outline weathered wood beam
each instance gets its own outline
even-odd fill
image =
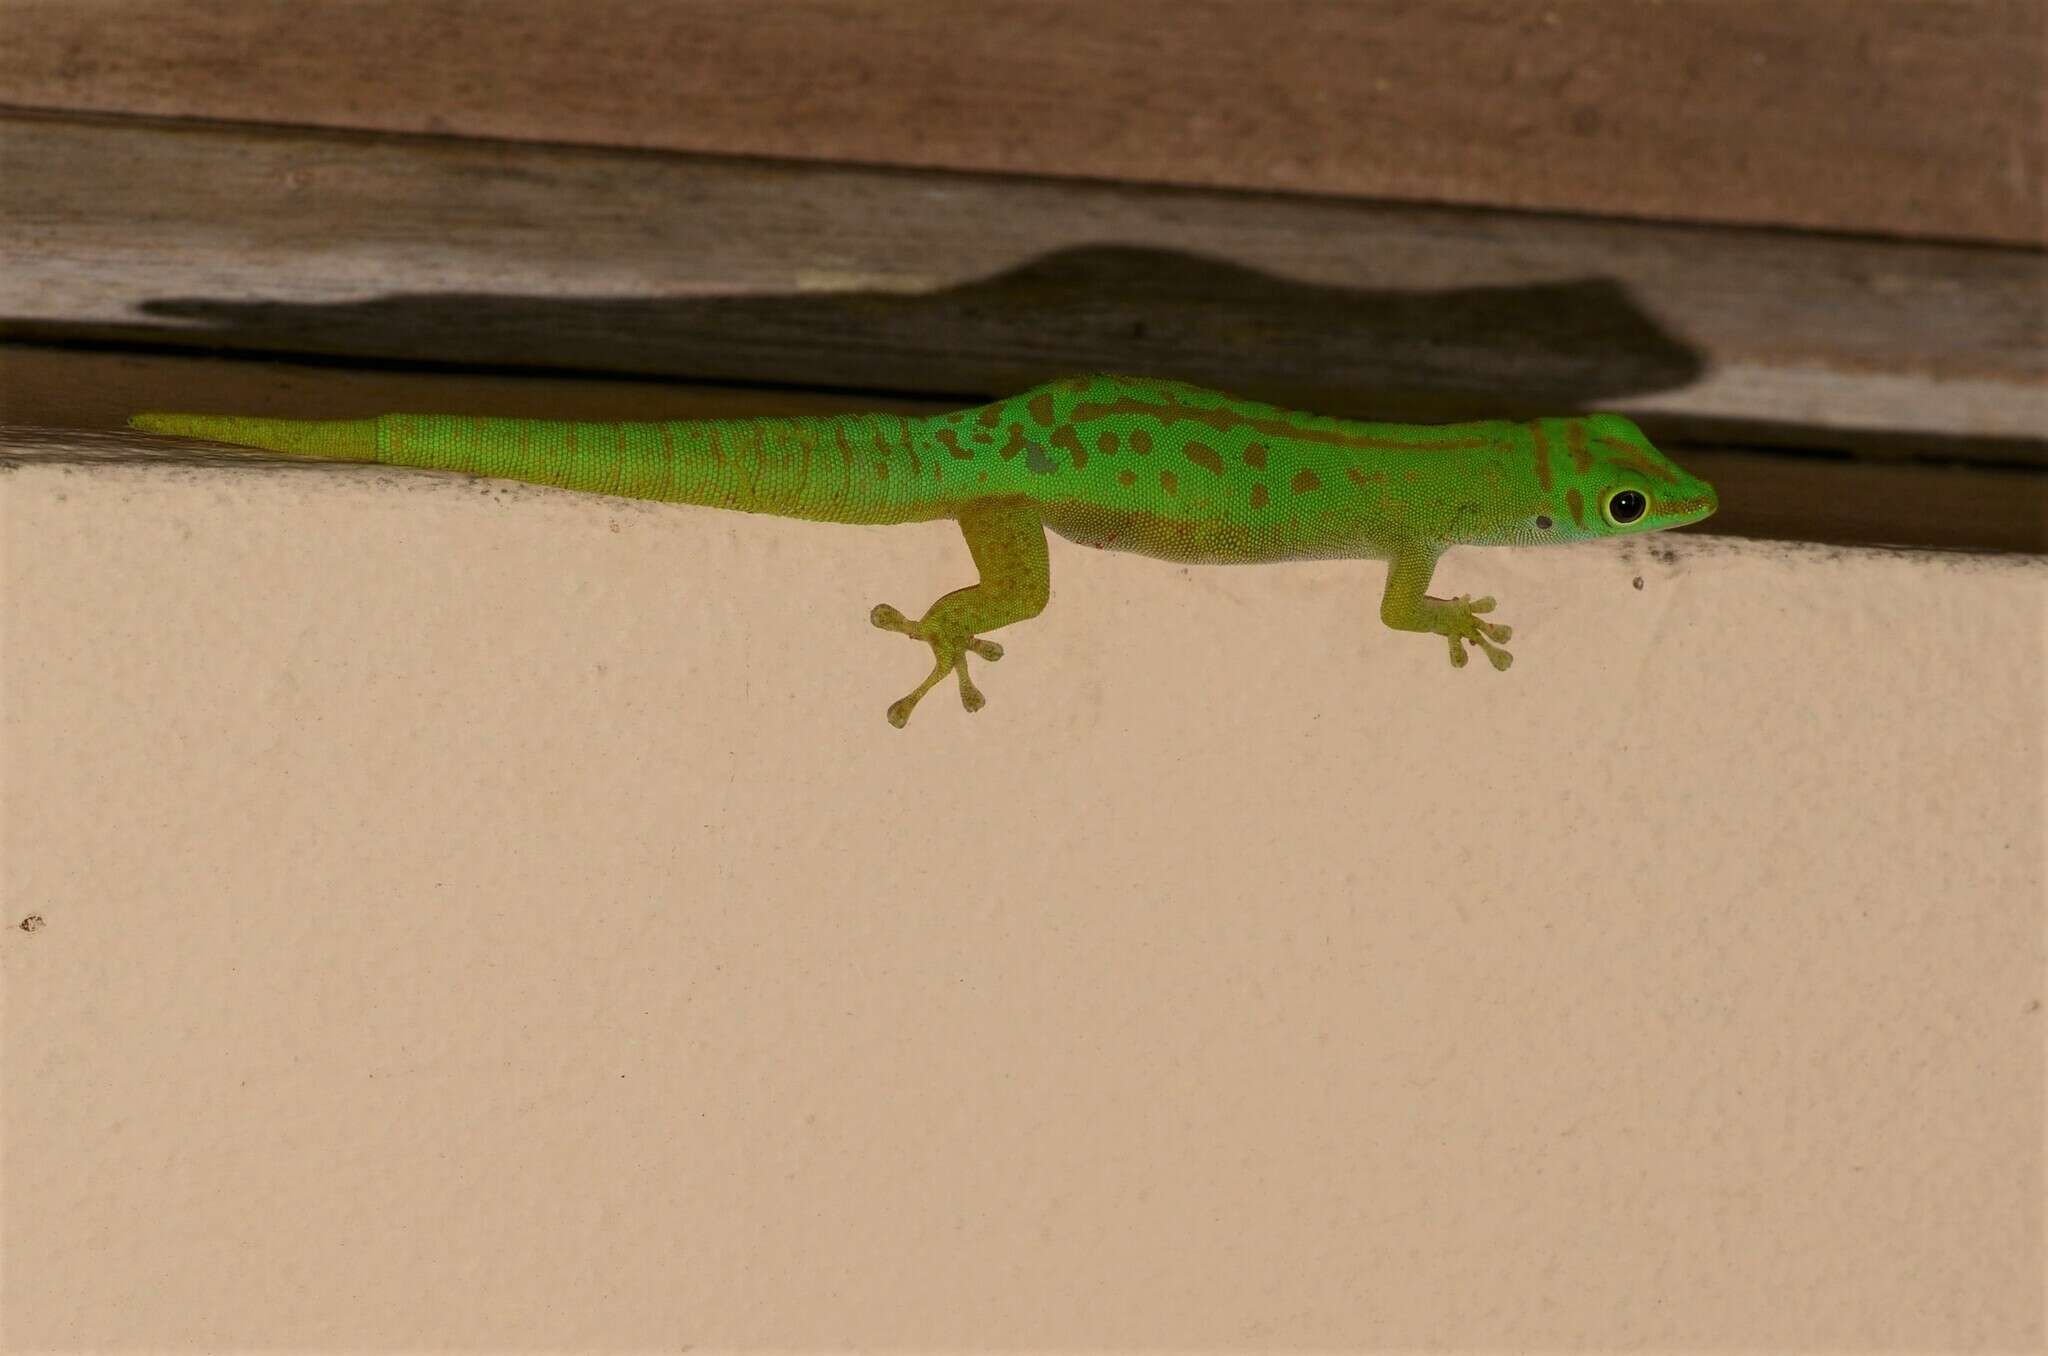
[[[347,5],[231,0],[9,0],[0,50],[0,104],[595,143],[660,149],[1300,192],[2023,243],[2048,244],[2039,185],[2048,174],[2042,8],[2035,0],[1668,0],[1664,3],[1495,0],[982,0],[775,0],[578,0],[352,0]]]
[[[2003,439],[2035,458],[2048,418],[2042,252],[1225,193],[688,157],[458,140],[19,116],[0,120],[0,334],[429,363],[487,365],[947,396],[993,394],[1066,370],[1101,368],[1164,374],[1335,413],[1424,418],[1548,412],[1590,405],[1642,414],[1668,437],[1709,426],[1758,430],[1755,442],[1836,445],[1859,431],[1926,439]]]

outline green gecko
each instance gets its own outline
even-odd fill
[[[1379,616],[1389,628],[1445,636],[1453,666],[1466,665],[1468,643],[1505,671],[1511,627],[1483,618],[1494,598],[1434,598],[1425,592],[1438,557],[1449,547],[1575,541],[1677,527],[1703,520],[1718,508],[1714,488],[1664,458],[1630,420],[1612,414],[1430,425],[1363,422],[1288,410],[1169,380],[1100,374],[1057,380],[985,405],[929,417],[865,414],[614,423],[399,414],[352,420],[297,420],[202,414],[138,413],[132,427],[312,458],[451,470],[605,494],[852,524],[957,520],[980,579],[940,597],[915,621],[888,603],[871,609],[872,624],[928,644],[935,659],[930,675],[886,712],[901,729],[922,697],[950,673],[970,713],[985,704],[966,667],[969,654],[994,662],[1004,651],[984,633],[1038,616],[1049,599],[1048,527],[1073,542],[1179,562],[1240,563],[1329,558],[1386,560],[1389,567]]]

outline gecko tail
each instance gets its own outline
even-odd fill
[[[374,418],[350,420],[298,420],[242,416],[150,412],[130,416],[129,426],[141,431],[209,440],[317,460],[378,462],[378,421]]]

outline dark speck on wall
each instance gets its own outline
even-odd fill
[[[46,925],[43,917],[38,914],[30,914],[22,919],[18,926],[22,931],[32,933],[40,930]]]
[[[1642,576],[1635,576],[1631,582],[1635,590],[1642,591],[1645,587],[1645,582]]]

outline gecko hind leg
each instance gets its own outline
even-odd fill
[[[941,596],[915,622],[890,604],[879,604],[869,614],[873,625],[930,644],[935,666],[920,685],[887,709],[890,724],[902,729],[921,699],[950,672],[958,676],[963,707],[970,712],[981,710],[986,700],[967,672],[966,657],[970,653],[992,662],[1002,658],[1003,648],[980,633],[1039,615],[1049,598],[1049,563],[1044,526],[1036,507],[1025,501],[1006,501],[963,508],[958,519],[980,577],[977,583]]]

